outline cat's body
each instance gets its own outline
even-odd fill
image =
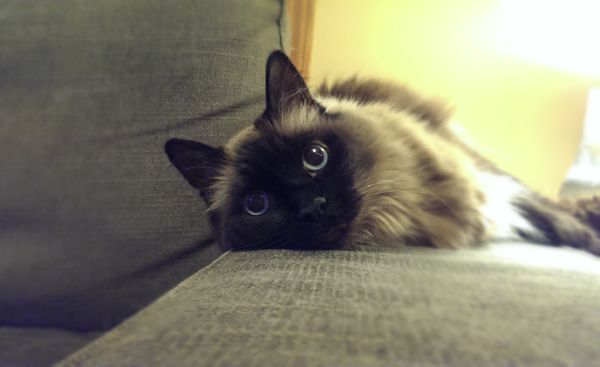
[[[449,111],[439,102],[424,99],[403,87],[375,80],[352,79],[322,87],[312,94],[308,92],[302,78],[284,55],[276,52],[270,57],[267,68],[267,108],[254,124],[238,134],[224,147],[216,149],[191,141],[173,140],[166,145],[170,159],[191,184],[203,193],[219,241],[226,247],[239,248],[289,247],[294,248],[342,248],[357,245],[418,245],[453,248],[476,246],[490,240],[523,238],[541,243],[569,245],[600,253],[600,239],[593,229],[578,220],[566,210],[538,195],[498,169],[458,138],[447,125]]]

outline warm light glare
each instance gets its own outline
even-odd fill
[[[509,53],[528,61],[560,69],[565,71],[600,77],[600,0],[502,0],[498,15],[498,23],[496,29],[496,37],[501,51]]]
[[[455,108],[454,120],[459,122],[483,155],[536,190],[550,197],[555,197],[574,158],[579,145],[587,91],[600,80],[600,0],[585,3],[580,0],[563,0],[558,4],[571,9],[564,11],[552,1],[514,0],[376,0],[322,0],[316,2],[315,24],[310,75],[310,83],[317,86],[323,79],[332,80],[353,75],[370,76],[399,81],[429,95],[448,100]],[[586,70],[598,75],[584,74]],[[548,67],[553,61],[556,67]]]

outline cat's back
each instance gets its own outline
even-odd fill
[[[395,110],[410,113],[422,121],[433,127],[440,127],[445,125],[449,119],[451,114],[451,109],[448,104],[439,99],[425,97],[406,86],[398,83],[372,78],[363,78],[354,77],[350,78],[337,80],[331,83],[326,82],[319,86],[317,90],[317,95],[322,98],[332,98],[340,100],[350,100],[360,104],[381,103],[386,104]]]
[[[347,79],[340,79],[330,83],[325,82],[317,88],[317,98],[332,101],[347,101],[367,107],[371,104],[380,104],[385,106],[384,110],[399,112],[410,115],[408,120],[412,120],[405,126],[414,132],[417,130],[422,132],[421,137],[425,140],[434,140],[437,146],[444,145],[452,146],[452,149],[458,149],[465,158],[472,161],[479,169],[497,174],[506,174],[501,171],[489,160],[483,156],[466,140],[464,136],[455,130],[456,124],[451,122],[452,109],[448,103],[439,98],[425,96],[405,85],[396,82],[373,78],[352,77]],[[387,133],[393,133],[395,129],[385,129]],[[370,114],[378,109],[368,109]],[[406,121],[406,117],[400,119]]]

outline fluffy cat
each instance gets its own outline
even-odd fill
[[[206,202],[215,234],[223,247],[237,249],[272,248],[320,249],[349,248],[355,245],[417,245],[444,248],[460,248],[476,246],[490,240],[519,238],[552,245],[568,245],[600,254],[600,230],[581,221],[567,209],[540,196],[497,168],[460,140],[447,126],[449,113],[442,104],[421,97],[403,87],[381,81],[352,79],[324,86],[311,94],[301,76],[285,54],[275,50],[268,59],[266,81],[266,110],[253,124],[237,134],[225,146],[217,148],[189,140],[170,139],[165,146],[169,159]]]

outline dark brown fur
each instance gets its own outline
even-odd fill
[[[574,201],[564,200],[560,202],[561,206],[572,214],[582,222],[586,224],[591,228],[600,236],[600,196],[595,196],[590,198],[579,199]]]
[[[597,233],[599,227],[594,228],[591,224],[586,223],[585,218],[581,220],[568,209],[537,195],[532,195],[523,200],[515,203],[525,216],[539,229],[543,232],[549,244],[556,245],[568,245],[577,248],[585,249],[593,253],[600,255],[600,238]],[[586,208],[573,209],[583,215],[589,211]],[[527,234],[523,234],[523,237],[528,238]]]

